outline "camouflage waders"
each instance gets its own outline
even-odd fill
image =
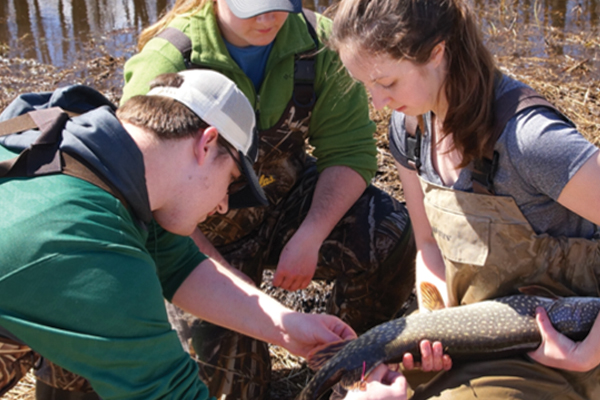
[[[35,364],[40,357],[29,348],[29,347],[0,335],[0,398],[13,388],[28,372]]]
[[[389,320],[399,311],[411,294],[414,284],[414,267],[416,251],[408,214],[405,206],[374,186],[369,187],[336,226],[321,247],[315,278],[336,281],[326,311],[338,316],[360,333],[379,323]],[[307,156],[305,144],[308,130],[309,114],[301,117],[291,101],[279,124],[272,129],[260,132],[260,153],[255,168],[270,203],[270,207],[233,209],[224,215],[211,217],[199,227],[232,266],[247,274],[258,286],[261,282],[263,269],[276,269],[281,251],[304,219],[310,207],[318,176],[314,160]],[[211,395],[221,399],[260,399],[265,397],[270,376],[270,358],[267,344],[189,317],[182,317],[182,312],[170,304],[169,316],[178,315],[173,325],[180,326],[179,332],[187,331],[191,337],[183,337],[184,348],[191,342],[192,352],[198,357],[202,377],[209,386]]]
[[[90,384],[86,379],[63,368],[51,362],[46,359],[42,358],[39,366],[35,369],[34,373],[36,378],[36,400],[100,400],[100,398],[93,390]]]
[[[12,339],[0,335],[0,398],[9,391],[33,368],[36,379],[36,400],[100,400],[86,379],[70,372],[42,358],[29,347]]]
[[[424,193],[425,209],[446,264],[446,278],[451,305],[468,304],[514,293],[520,287],[530,285],[543,285],[559,295],[599,296],[600,271],[600,237],[592,240],[580,238],[552,237],[546,234],[537,235],[511,197],[486,195],[456,191],[421,180]],[[431,382],[416,389],[413,399],[543,399],[579,400],[600,398],[600,367],[581,373],[549,368],[523,357],[515,357],[510,359],[470,363],[453,367],[450,371],[441,373]]]

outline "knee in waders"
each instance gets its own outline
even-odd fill
[[[353,328],[358,334],[363,333],[374,326],[395,318],[404,310],[410,309],[414,301],[416,247],[410,225],[407,225],[405,230],[385,260],[381,262],[376,272],[363,279],[354,278],[350,280],[338,279],[334,287],[332,295],[328,303],[328,312],[339,316]]]
[[[95,393],[90,384],[86,379],[63,368],[43,358],[35,370],[36,384],[36,400],[100,400],[100,397]]]
[[[192,326],[192,354],[196,359],[199,366],[201,379],[205,382],[209,389],[210,395],[218,399],[235,400],[258,400],[267,399],[271,372],[271,365],[268,344],[263,342],[206,322],[201,321]]]
[[[18,343],[10,339],[0,336],[0,398],[8,392],[23,378],[34,365],[39,358],[38,354],[33,352],[28,346]]]
[[[382,301],[397,308],[394,313],[394,317],[403,311],[411,308],[416,299],[415,294],[416,266],[416,245],[411,225],[409,224],[397,246],[388,257],[381,265],[381,280],[387,283],[382,293]]]

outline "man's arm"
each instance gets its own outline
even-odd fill
[[[366,183],[359,173],[348,167],[342,166],[332,166],[324,170],[319,177],[309,212],[297,231],[285,246],[281,254],[273,282],[273,286],[278,286],[291,291],[306,288],[313,278],[316,269],[320,247],[335,226],[362,194],[366,187]]]
[[[199,228],[195,228],[197,229],[192,233],[191,237],[202,253],[206,255],[211,258],[237,276],[248,283],[254,285],[254,283],[251,278],[246,275],[239,270],[231,266],[202,232]]]
[[[304,357],[315,347],[327,343],[356,337],[351,328],[336,317],[324,315],[297,313],[285,307],[277,301],[242,279],[229,269],[209,258],[200,263],[181,285],[173,297],[173,303],[190,313],[202,319],[264,341],[283,346],[291,352]]]

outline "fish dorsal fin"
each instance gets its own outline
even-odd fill
[[[443,300],[442,296],[436,286],[428,282],[422,282],[420,285],[421,294],[422,298],[422,305],[425,310],[429,311],[440,310],[445,308],[444,300]]]
[[[518,289],[520,293],[527,295],[535,296],[544,297],[552,299],[558,299],[559,297],[554,293],[550,290],[542,286],[536,285],[528,285],[530,286],[525,286]]]
[[[315,347],[307,356],[307,361],[308,365],[311,370],[315,371],[319,369],[331,358],[341,350],[349,343],[354,339],[350,340],[344,340],[330,343]]]

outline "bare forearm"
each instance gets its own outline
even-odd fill
[[[198,266],[183,283],[173,298],[173,303],[190,313],[204,320],[245,334],[271,343],[282,344],[282,320],[284,316],[292,312],[254,286],[242,279],[229,268],[219,264],[208,258]]]
[[[326,238],[336,225],[362,194],[366,188],[366,184],[363,178],[356,172],[349,167],[341,166],[334,166],[326,169],[322,172],[318,180],[310,209],[300,228],[310,231],[311,235],[322,242]]]
[[[416,172],[403,167],[397,163],[396,164],[403,187],[407,206],[413,227],[417,249],[416,270],[416,281],[419,305],[422,306],[422,298],[419,285],[423,282],[427,282],[435,285],[441,293],[446,305],[448,305],[448,298],[445,280],[445,265],[439,248],[433,236],[431,226],[427,217],[424,205],[424,195]]]
[[[240,271],[231,266],[223,256],[219,252],[208,239],[201,231],[201,230],[197,228],[191,236],[191,237],[202,253],[208,256],[226,268],[232,273],[236,275],[248,283],[254,285],[253,281],[246,275]]]

